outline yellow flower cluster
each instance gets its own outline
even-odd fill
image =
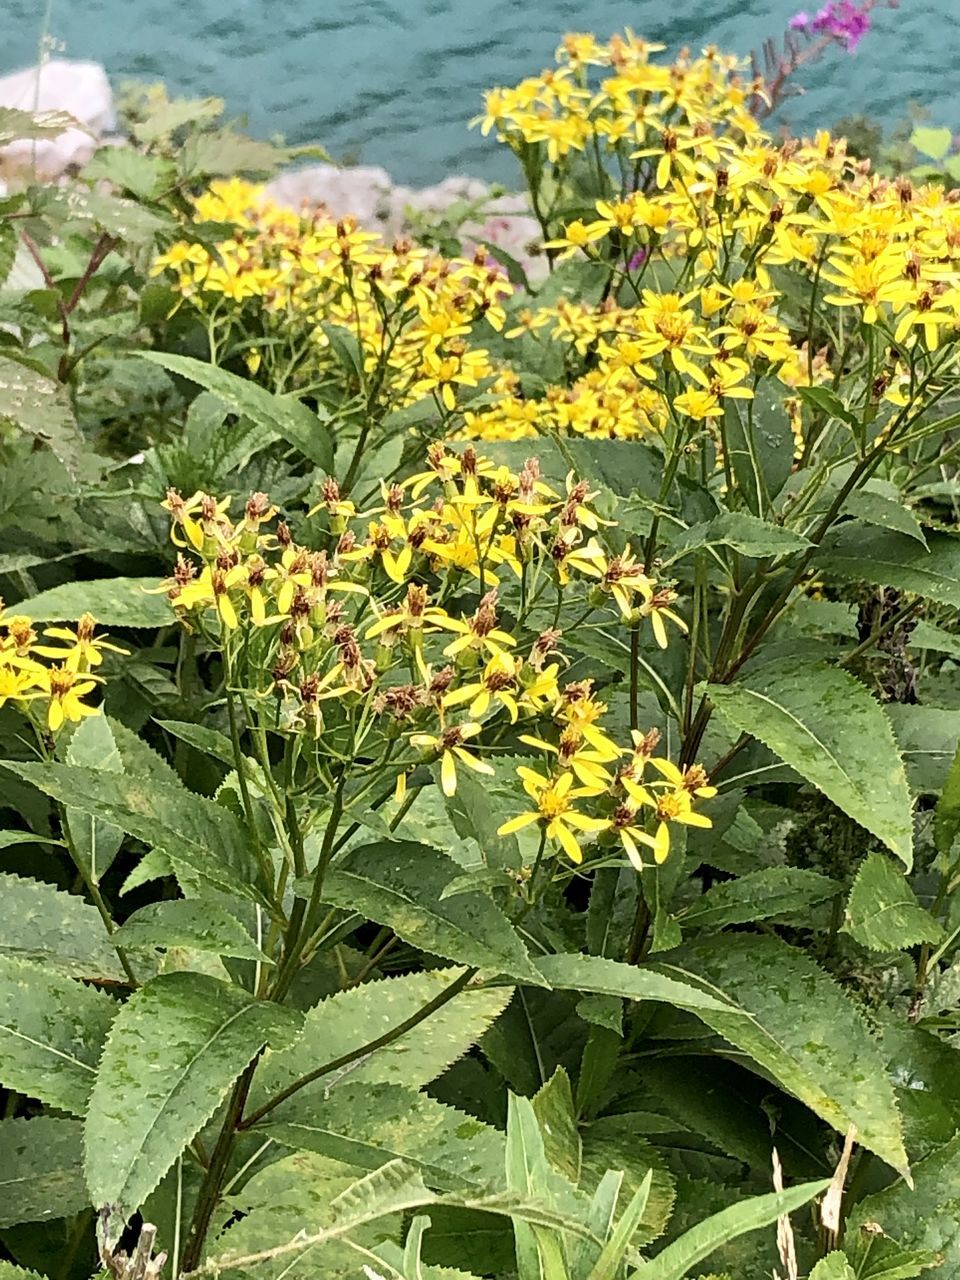
[[[75,630],[65,627],[52,627],[44,630],[43,637],[58,644],[43,643],[30,618],[6,612],[0,600],[0,708],[10,701],[29,715],[35,704],[42,710],[44,723],[49,731],[55,733],[67,722],[78,722],[85,716],[97,714],[100,710],[85,701],[103,681],[94,669],[102,664],[104,652],[127,653],[124,649],[95,634],[95,619],[86,613],[77,622]]]
[[[638,840],[665,857],[667,821],[696,822],[689,802],[665,799],[657,786],[632,792],[633,815],[646,806],[659,823],[657,834],[632,836],[612,811],[617,789],[642,777],[632,766],[615,778],[606,767],[623,754],[594,723],[605,708],[591,696],[589,684],[561,684],[561,632],[540,625],[545,602],[578,581],[589,602],[584,618],[604,611],[652,628],[659,643],[667,644],[666,622],[684,628],[669,587],[652,579],[628,548],[613,556],[601,543],[605,524],[594,511],[589,486],[570,475],[560,493],[545,483],[533,458],[517,473],[477,456],[470,445],[458,455],[437,444],[429,449],[427,469],[398,485],[382,485],[378,504],[359,513],[331,478],[324,482],[309,546],[298,543],[265,494],[252,494],[238,520],[229,517],[230,499],[170,492],[164,504],[172,518],[172,539],[181,549],[175,573],[161,587],[186,625],[198,629],[224,655],[226,686],[244,698],[247,715],[270,731],[306,736],[318,765],[365,755],[377,777],[393,776],[402,795],[412,769],[436,760],[444,794],[454,794],[459,767],[490,775],[489,753],[503,750],[521,721],[539,730],[518,740],[556,756],[557,775],[543,785],[571,801],[585,794],[582,783],[569,792],[573,776],[588,776],[595,806],[606,811],[585,825],[568,806],[537,808],[549,837],[578,862],[582,854],[569,826],[588,832],[615,831],[635,859]],[[503,610],[505,574],[517,607]],[[678,776],[670,781],[670,795],[688,795]],[[529,791],[530,770],[520,770]]]
[[[502,399],[465,417],[467,436],[511,440],[551,429],[592,436],[637,436],[721,418],[730,399],[751,399],[759,377],[775,377],[789,389],[833,379],[828,353],[849,354],[851,338],[840,311],[848,309],[872,331],[864,373],[874,399],[903,405],[911,368],[960,336],[960,203],[937,183],[915,188],[906,180],[889,181],[847,156],[844,142],[821,132],[812,141],[775,144],[745,105],[764,88],[741,78],[737,62],[712,50],[662,66],[649,59],[655,47],[628,33],[603,45],[588,35],[569,35],[557,51],[557,66],[510,89],[491,90],[481,125],[511,146],[521,160],[541,223],[551,228],[585,181],[604,194],[545,243],[556,260],[579,255],[608,275],[601,302],[593,306],[567,301],[525,309],[509,334],[567,346],[567,364],[579,374],[532,403],[508,387]],[[799,427],[798,402],[787,397],[786,408]],[[827,346],[816,352],[808,340],[815,331]]]
[[[360,230],[354,218],[332,220],[320,209],[297,214],[272,202],[261,187],[235,179],[216,183],[195,201],[195,222],[231,223],[236,234],[211,249],[185,238],[155,259],[151,273],[175,272],[177,290],[208,318],[213,335],[220,324],[219,348],[229,350],[234,342],[255,375],[268,360],[271,385],[343,381],[347,370],[368,402],[378,396],[395,408],[432,394],[449,413],[464,389],[474,389],[494,372],[486,350],[467,341],[475,327],[485,323],[488,333],[503,327],[503,301],[513,291],[499,269],[486,265],[485,256],[450,260],[404,239],[387,244],[380,235]]]

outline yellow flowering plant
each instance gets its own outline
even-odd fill
[[[215,159],[238,140],[199,104],[161,102],[66,192],[90,217],[32,234],[46,203],[29,189],[0,210],[56,297],[32,328],[18,299],[0,380],[5,545],[0,565],[0,718],[3,776],[0,1068],[13,1161],[9,1185],[54,1188],[39,1220],[66,1223],[65,1275],[212,1276],[624,1280],[634,1275],[911,1276],[960,1259],[942,1188],[955,1178],[960,1107],[955,971],[958,959],[957,486],[960,413],[960,201],[943,183],[877,173],[838,137],[776,139],[762,121],[781,88],[714,47],[674,57],[629,31],[606,40],[574,32],[542,74],[490,91],[476,125],[514,152],[541,237],[528,262],[437,236],[394,240],[322,208],[288,209],[248,176],[285,157],[246,139],[234,166]],[[0,1239],[14,1269],[36,1263],[20,1227]],[[823,18],[859,30],[849,0]],[[37,1208],[20,1190],[11,1222]],[[72,284],[64,244],[83,261]]]

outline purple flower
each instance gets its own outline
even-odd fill
[[[805,11],[800,11],[791,18],[788,25],[790,30],[804,30],[809,27],[811,20],[810,14]]]
[[[826,34],[844,43],[848,51],[853,53],[860,41],[870,29],[870,19],[867,10],[859,8],[852,0],[829,0],[826,4],[820,9],[810,23],[811,30],[819,34]]]
[[[643,264],[647,257],[647,252],[646,248],[641,247],[631,257],[627,264],[627,270],[632,272],[639,269]]]

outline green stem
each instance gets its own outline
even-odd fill
[[[242,1115],[259,1060],[259,1053],[241,1075],[234,1086],[217,1142],[212,1154],[210,1164],[201,1187],[188,1238],[183,1254],[182,1271],[187,1272],[194,1270],[199,1264],[210,1223],[220,1197],[234,1145],[237,1131],[242,1127]]]

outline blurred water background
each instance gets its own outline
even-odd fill
[[[625,26],[671,47],[713,44],[745,55],[769,36],[780,37],[799,0],[289,0],[50,0],[49,32],[64,48],[62,56],[103,62],[115,86],[127,78],[166,81],[172,93],[225,98],[228,110],[258,136],[284,135],[288,142],[319,141],[340,161],[384,165],[398,182],[423,186],[456,172],[502,182],[513,177],[510,155],[465,126],[479,108],[483,88],[513,82],[547,65],[563,31],[591,30],[603,37]],[[798,132],[862,112],[890,126],[903,119],[910,100],[928,109],[933,123],[960,129],[960,0],[902,0],[899,10],[875,10],[874,29],[853,56],[836,49],[800,75],[807,92],[786,102],[777,119]],[[0,47],[0,74],[34,63],[46,5],[34,0],[3,0],[4,39]]]

